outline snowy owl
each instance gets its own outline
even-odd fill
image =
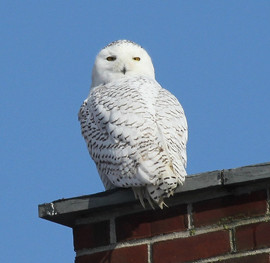
[[[136,197],[145,208],[144,197],[152,207],[156,204],[163,208],[164,204],[163,199],[172,195],[179,184],[183,184],[186,174],[185,170],[187,159],[186,152],[187,134],[187,121],[182,107],[176,98],[168,91],[161,87],[155,79],[154,68],[150,56],[140,45],[128,40],[118,40],[109,44],[100,51],[96,58],[92,73],[92,83],[89,95],[82,105],[79,112],[79,118],[82,134],[85,140],[90,154],[96,165],[99,174],[106,190],[117,187],[132,188]]]

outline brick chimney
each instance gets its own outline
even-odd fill
[[[149,206],[144,210],[136,199],[135,201],[131,189],[120,189],[91,195],[59,200],[39,206],[39,217],[73,228],[74,248],[76,252],[75,263],[166,263],[197,262],[204,263],[208,262],[237,263],[270,263],[270,213],[269,209],[270,163],[266,163],[233,169],[209,172],[188,176],[185,185],[177,190],[175,195],[166,201],[170,208],[152,210]]]

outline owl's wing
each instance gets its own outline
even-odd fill
[[[99,170],[98,162],[97,162],[99,157],[98,152],[98,148],[102,151],[109,145],[105,145],[107,144],[108,137],[106,133],[105,133],[99,128],[94,119],[94,115],[93,110],[90,103],[91,99],[86,99],[81,106],[78,114],[78,118],[80,122],[81,126],[81,132],[85,140],[90,155],[95,162],[100,176],[106,190],[112,189],[116,187],[111,183],[111,182],[107,176]],[[101,147],[106,147],[104,148]]]
[[[185,180],[186,172],[185,168],[186,168],[187,161],[186,146],[188,138],[188,130],[187,121],[185,116],[184,111],[177,98],[168,91],[164,89],[160,89],[156,104],[157,109],[156,114],[157,122],[159,126],[164,139],[166,143],[168,153],[174,170],[177,175],[180,179],[181,184]]]

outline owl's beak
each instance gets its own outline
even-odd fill
[[[124,75],[126,72],[127,71],[125,65],[121,71]]]

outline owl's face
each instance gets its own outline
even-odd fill
[[[154,79],[155,77],[154,68],[150,57],[144,49],[138,45],[130,41],[124,40],[121,40],[113,42],[100,51],[96,58],[92,73],[92,87],[95,87],[101,84],[105,84],[110,82],[121,78],[134,76],[139,75],[147,76]]]

